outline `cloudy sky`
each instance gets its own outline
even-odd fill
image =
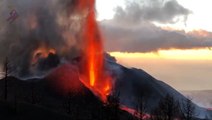
[[[127,0],[98,0],[96,5],[98,14],[97,18],[101,27],[102,33],[105,39],[105,49],[118,59],[118,62],[128,67],[134,67],[143,69],[158,79],[162,80],[179,90],[199,90],[212,89],[212,22],[212,16],[209,14],[212,9],[211,5],[212,1],[208,0],[197,0],[193,1],[189,0]]]

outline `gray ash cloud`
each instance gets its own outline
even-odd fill
[[[55,49],[58,58],[63,59],[69,59],[76,55],[81,46],[80,41],[81,34],[81,30],[83,18],[83,13],[76,8],[78,3],[77,0],[16,0],[2,0],[0,3],[0,27],[1,25],[0,32],[0,64],[2,65],[6,57],[8,57],[13,72],[17,76],[23,77],[30,75],[34,75],[38,74],[31,71],[31,62],[33,58],[33,52],[41,47],[46,46],[44,47]],[[11,23],[7,21],[7,18],[10,17],[10,12],[13,10],[17,11],[18,17]]]

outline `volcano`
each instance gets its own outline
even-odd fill
[[[10,25],[6,24],[2,28],[6,29],[0,31],[2,47],[1,58],[7,58],[5,64],[6,78],[0,82],[0,92],[3,98],[0,102],[0,114],[3,119],[20,119],[24,120],[43,119],[48,119],[52,120],[56,119],[91,120],[129,120],[140,118],[134,113],[144,114],[136,110],[139,104],[138,98],[145,99],[145,104],[148,108],[144,113],[150,116],[155,116],[151,112],[157,107],[161,100],[165,99],[167,95],[171,95],[176,101],[185,101],[188,99],[182,95],[171,87],[161,81],[157,80],[143,70],[133,68],[131,69],[118,64],[114,58],[104,53],[104,40],[101,35],[96,19],[95,4],[95,0],[44,0],[27,0],[11,1],[17,7],[16,11],[21,16]],[[192,117],[200,119],[212,119],[211,112],[192,103],[195,109],[198,114]],[[6,68],[11,68],[13,77],[7,77],[8,69]],[[9,5],[9,1],[3,1],[4,5]],[[28,77],[36,79],[32,79],[18,80]],[[81,56],[75,59],[77,55]]]
[[[18,116],[13,117],[13,119],[20,115],[22,117],[26,119],[39,118],[34,116],[40,116],[41,119],[48,118],[55,119],[59,117],[65,119],[76,118],[81,120],[94,119],[113,119],[109,117],[114,113],[110,111],[110,109],[108,113],[107,103],[102,102],[101,96],[99,96],[82,82],[79,78],[75,65],[71,64],[64,64],[54,70],[50,73],[46,77],[42,79],[38,79],[20,80],[14,77],[8,77],[8,95],[7,102],[3,101],[0,102],[1,107],[0,111],[4,111],[4,112],[0,112],[6,119],[14,113]],[[130,69],[116,63],[115,59],[108,55],[106,55],[105,60],[107,68],[106,69],[111,72],[114,79],[114,84],[112,94],[119,97],[119,104],[127,109],[122,110],[120,109],[118,110],[119,114],[119,119],[126,120],[135,118],[134,116],[128,113],[130,109],[135,109],[139,103],[137,103],[137,97],[141,97],[145,98],[145,103],[147,107],[146,113],[150,114],[152,109],[153,109],[158,105],[160,100],[165,98],[167,94],[171,95],[177,100],[181,101],[188,99],[165,83],[161,81],[157,80],[150,75],[144,71],[139,69],[134,68]],[[195,107],[195,111],[198,113],[195,117],[199,119],[206,119],[210,120],[212,117],[211,111],[200,107],[192,103]],[[1,80],[0,83],[1,95],[4,95],[4,80]],[[27,118],[24,117],[23,113],[28,114]],[[46,115],[55,116],[54,118],[48,117]],[[16,105],[16,110],[14,110],[14,105]],[[6,115],[4,110],[4,109],[6,109]],[[43,113],[37,111],[43,111]],[[47,114],[44,116],[43,114]]]
[[[65,64],[57,68],[53,71],[47,76],[43,78],[38,78],[23,80],[18,79],[14,77],[7,77],[7,99],[0,99],[0,113],[1,119],[8,120],[20,120],[18,119],[27,120],[41,120],[45,119],[58,120],[91,120],[110,120],[120,119],[125,120],[132,119],[136,118],[124,110],[108,106],[107,103],[103,103],[99,97],[98,97],[77,78],[78,74],[75,74],[75,70],[74,66]],[[0,85],[1,93],[0,91],[1,98],[4,98],[5,91],[5,81],[4,79],[0,81]],[[116,112],[118,116],[114,116],[114,111]]]
[[[172,95],[175,100],[180,101],[182,105],[183,103],[181,102],[188,100],[188,99],[179,92],[167,84],[162,81],[156,79],[142,69],[131,68],[127,68],[115,62],[114,60],[108,59],[107,65],[112,72],[116,75],[115,85],[114,88],[115,94],[119,94],[121,104],[127,106],[127,107],[132,109],[136,109],[137,106],[139,101],[137,100],[139,97],[144,99],[147,107],[146,109],[147,113],[149,113],[156,107],[161,103],[159,102],[167,96],[165,95]],[[193,103],[192,104],[195,108],[195,113],[198,113],[194,116],[198,119],[212,119],[212,112],[207,109],[200,107]]]

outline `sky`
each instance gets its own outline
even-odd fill
[[[98,15],[97,19],[101,28],[102,33],[105,39],[105,48],[111,55],[115,56],[118,62],[128,67],[134,67],[143,69],[156,78],[169,84],[178,90],[212,90],[212,70],[211,72],[212,64],[212,17],[209,12],[212,11],[211,0],[156,0],[152,1],[146,0],[127,0],[129,1],[121,0],[97,0],[96,7]]]
[[[178,29],[184,29],[189,30],[198,29],[202,29],[210,31],[212,31],[212,25],[211,20],[212,22],[212,15],[211,17],[209,13],[212,9],[211,5],[212,3],[212,1],[210,0],[177,0],[177,2],[186,8],[187,8],[192,11],[192,14],[189,15],[187,22],[187,26],[183,26],[185,25],[181,23],[173,24],[165,24],[165,26],[170,26],[174,27]],[[125,7],[126,5],[126,0],[110,0],[112,1],[106,0],[96,0],[96,7],[98,14],[98,20],[111,19],[112,19],[115,13],[114,9],[118,6],[122,6]],[[160,24],[163,26],[164,26],[164,24]]]

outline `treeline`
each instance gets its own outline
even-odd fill
[[[151,117],[148,119],[153,120],[193,120],[197,119],[194,117],[198,114],[195,111],[195,107],[191,100],[192,99],[188,99],[180,101],[175,100],[173,96],[169,95],[166,95],[166,97],[160,101],[158,105],[151,113]]]
[[[132,115],[136,116],[128,120],[196,120],[198,119],[194,117],[198,115],[198,114],[195,109],[195,107],[190,98],[180,101],[175,100],[174,97],[168,94],[164,98],[159,101],[158,106],[149,112],[149,109],[144,98],[140,96],[137,99],[137,105],[134,114]],[[109,99],[113,98],[113,100],[112,104],[109,102],[108,106],[114,106],[113,109],[116,108],[120,108],[119,103],[119,97],[115,96],[117,97],[110,96],[108,100],[109,101],[112,101]],[[115,111],[114,113],[113,111],[113,116],[117,116]],[[117,118],[116,120],[119,120],[118,117]]]

